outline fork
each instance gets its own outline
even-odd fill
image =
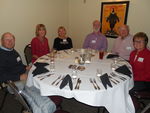
[[[75,84],[75,89],[77,89],[80,79],[79,77],[77,80],[76,86]]]
[[[112,79],[118,83],[120,83],[120,82],[111,76],[107,76],[111,79]]]
[[[42,80],[52,75],[53,74],[51,74],[47,75],[38,77],[41,81]]]
[[[90,83],[92,83],[95,89],[97,90],[97,88],[92,80],[92,78],[89,79]]]
[[[55,85],[57,86],[60,82],[61,81],[63,80],[65,76],[63,76]]]
[[[97,83],[95,79],[93,77],[93,81],[96,85],[98,89],[99,91],[100,89],[100,88]]]
[[[81,82],[81,80],[79,78],[78,85],[77,89],[79,89]]]
[[[117,77],[124,81],[126,80],[126,78],[119,76],[113,73],[109,73],[114,77]]]
[[[51,85],[56,84],[54,83],[62,77],[60,76],[55,80],[53,81]]]

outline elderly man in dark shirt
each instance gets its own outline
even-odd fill
[[[25,80],[27,79],[27,75],[26,73],[28,69],[29,71],[29,67],[27,67],[23,64],[20,56],[16,50],[14,49],[15,43],[15,39],[14,35],[8,32],[6,33],[4,33],[1,38],[0,56],[0,83],[5,82],[9,80],[16,81],[21,80]]]

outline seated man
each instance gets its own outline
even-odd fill
[[[27,67],[23,64],[19,54],[18,53],[14,48],[15,44],[15,39],[14,35],[8,32],[6,33],[4,33],[1,38],[0,56],[0,83],[5,82],[9,80],[15,81],[22,80],[26,80],[27,78],[27,76],[26,71],[29,70],[29,67]]]
[[[84,48],[90,48],[96,50],[102,51],[106,51],[107,49],[107,40],[105,36],[100,32],[100,22],[97,20],[96,19],[93,23],[93,32],[88,35],[87,36],[84,42],[83,47]]]
[[[132,39],[133,41],[133,36],[129,34],[129,27],[127,25],[123,25],[121,26],[120,26],[118,30],[119,32],[119,36],[115,41],[112,51],[114,54],[118,54],[118,55],[126,60],[129,60],[130,53],[133,49],[133,43]]]

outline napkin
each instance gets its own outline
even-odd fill
[[[37,62],[33,64],[37,67],[43,67],[49,65],[48,63],[43,63]]]
[[[107,57],[107,59],[112,58],[116,58],[120,56],[116,54],[109,54]]]
[[[50,65],[47,63],[43,63],[37,62],[34,64],[36,68],[33,72],[32,71],[33,77],[39,74],[45,73],[50,71],[48,70],[43,66],[45,66]]]
[[[103,85],[105,88],[106,89],[107,89],[107,85],[111,87],[112,87],[112,85],[110,81],[107,73],[106,73],[101,76],[100,77],[101,80]]]
[[[50,71],[48,70],[44,67],[39,67],[37,68],[32,72],[33,76],[33,77],[39,74],[45,73]]]
[[[69,74],[67,74],[60,85],[60,89],[64,88],[69,82],[69,84],[70,90],[74,89],[73,88],[72,80]]]
[[[121,66],[119,68],[115,69],[116,72],[129,76],[131,79],[131,74],[132,74],[128,67],[125,65]]]

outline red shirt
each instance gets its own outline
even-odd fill
[[[36,56],[40,57],[50,52],[49,46],[48,43],[48,39],[45,37],[43,42],[42,42],[37,38],[39,37],[34,37],[31,42],[32,54],[33,55],[38,55]],[[32,57],[32,64],[36,59]]]
[[[145,81],[150,82],[150,49],[149,51],[146,47],[145,49],[141,51],[136,55],[137,51],[137,50],[132,51],[132,53],[130,55],[130,63],[132,67],[134,76],[134,80],[137,81]]]

